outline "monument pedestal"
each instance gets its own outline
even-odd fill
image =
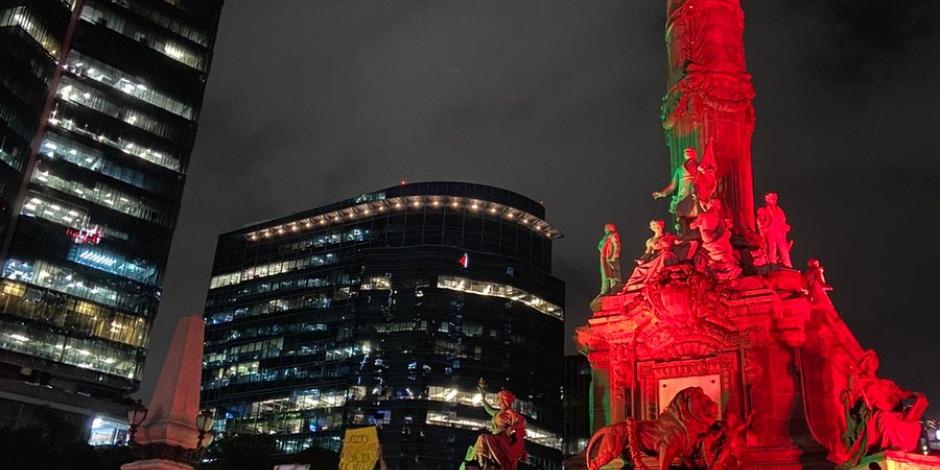
[[[862,349],[824,294],[809,295],[813,288],[799,271],[784,268],[761,276],[746,276],[731,282],[718,282],[684,264],[664,267],[657,280],[632,291],[602,297],[587,325],[578,329],[578,343],[596,371],[608,379],[595,383],[595,403],[608,403],[607,423],[598,422],[596,428],[628,419],[655,420],[677,392],[689,387],[699,387],[720,406],[721,417],[732,413],[740,420],[751,418],[738,450],[742,468],[781,469],[834,468],[828,458],[832,443],[839,441],[846,427],[840,393],[849,387],[848,378],[862,354]],[[890,468],[913,468],[914,456],[903,460],[900,454],[888,454]]]
[[[863,459],[861,463],[850,470],[933,470],[940,469],[940,457],[911,453],[891,451],[886,451]]]
[[[121,466],[121,470],[193,470],[193,467],[182,463],[168,460],[156,459],[145,460],[128,463]]]

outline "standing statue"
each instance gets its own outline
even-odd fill
[[[620,264],[621,244],[620,237],[614,224],[609,223],[604,226],[605,234],[598,244],[599,257],[600,263],[601,284],[600,295],[606,295],[618,285],[622,282],[622,277]]]
[[[706,210],[702,213],[691,223],[690,228],[699,230],[702,241],[702,246],[707,257],[707,266],[717,280],[722,281],[734,279],[740,276],[742,271],[735,258],[733,249],[730,241],[731,232],[726,221],[721,216],[721,203],[719,199],[712,199],[705,204]]]
[[[661,220],[651,220],[649,226],[654,235],[646,241],[645,253],[636,260],[636,267],[626,283],[624,290],[630,290],[647,282],[665,266],[677,262],[678,258],[672,250],[679,240],[676,235],[665,232],[665,222]]]
[[[765,205],[759,208],[757,212],[757,224],[767,262],[771,265],[781,264],[786,267],[792,268],[790,253],[791,244],[786,238],[791,226],[787,222],[786,214],[778,204],[778,195],[772,191],[764,195]]]
[[[879,361],[874,351],[868,350],[862,356],[856,369],[849,379],[848,389],[841,393],[846,421],[846,430],[842,437],[844,448],[833,457],[846,468],[855,466],[866,456],[886,450],[893,450],[909,452],[916,449],[922,430],[920,420],[928,404],[923,394],[900,389],[895,382],[877,377],[876,373],[879,366]],[[909,405],[905,405],[905,401],[914,401]]]
[[[652,198],[657,199],[672,196],[669,208],[669,212],[675,216],[676,224],[676,231],[681,235],[687,235],[689,231],[689,224],[699,211],[694,196],[694,184],[698,171],[697,153],[694,148],[685,148],[684,153],[684,162],[676,168],[668,185],[661,190],[652,193]]]
[[[826,281],[825,270],[818,259],[813,259],[807,260],[807,269],[804,275],[804,281],[806,285],[805,290],[812,304],[824,304],[830,307],[833,306],[827,293],[833,289]]]
[[[524,442],[526,434],[526,420],[520,413],[512,408],[516,396],[504,389],[497,394],[498,409],[492,407],[486,400],[486,381],[481,378],[477,389],[483,397],[482,404],[485,410],[491,417],[491,426],[490,433],[480,435],[473,447],[469,449],[461,469],[477,467],[481,470],[516,470],[519,462],[526,457]]]
[[[699,205],[699,210],[705,210],[704,204],[718,196],[717,162],[714,147],[714,140],[711,140],[707,145],[700,163],[697,167],[697,172],[694,178],[694,195]]]
[[[646,468],[642,461],[643,456],[656,456],[659,460],[659,470],[668,470],[677,458],[684,468],[692,468],[700,453],[708,430],[716,423],[718,415],[718,405],[699,387],[691,387],[680,390],[655,421],[643,421],[629,418],[625,421],[598,430],[591,438],[586,448],[585,456],[589,470],[597,470],[628,450],[634,468]]]

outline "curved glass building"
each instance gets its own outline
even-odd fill
[[[275,433],[280,453],[293,453],[314,445],[338,450],[345,427],[378,424],[386,463],[393,469],[454,469],[489,421],[475,387],[481,377],[488,380],[491,404],[501,387],[513,391],[528,422],[527,448],[530,468],[561,468],[561,406],[564,284],[551,275],[551,243],[562,234],[545,220],[544,206],[516,193],[484,185],[450,182],[431,182],[401,185],[223,234],[219,238],[205,313],[207,324],[202,407],[214,409],[221,438],[230,433]]]

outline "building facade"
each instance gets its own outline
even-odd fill
[[[405,184],[224,234],[219,237],[205,313],[207,323],[202,407],[215,409],[217,432],[277,434],[278,452],[288,454],[314,445],[338,450],[345,427],[377,424],[386,462],[393,469],[455,469],[489,420],[480,403],[505,387],[518,397],[517,408],[527,417],[529,466],[557,470],[561,461],[561,405],[564,284],[551,275],[551,243],[562,234],[545,221],[543,206],[516,193],[477,184],[439,182]],[[489,381],[486,396],[476,390],[481,377]]]
[[[37,384],[68,394],[105,399],[126,395],[138,387],[152,323],[160,300],[161,284],[177,217],[223,0],[0,0],[0,157],[0,237],[3,241],[0,289],[0,378]]]
[[[593,431],[592,427],[591,406],[592,377],[591,368],[586,356],[579,354],[564,356],[564,391],[563,398],[564,446],[564,454],[566,458],[579,454],[584,450]]]

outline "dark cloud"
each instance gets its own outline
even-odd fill
[[[626,257],[641,252],[648,219],[665,216],[665,205],[648,197],[668,179],[668,162],[659,121],[659,103],[664,84],[663,2],[626,0],[448,1],[227,1],[198,137],[145,379],[153,381],[177,316],[202,310],[216,235],[254,221],[295,212],[407,180],[459,179],[505,187],[545,202],[549,219],[567,235],[555,245],[554,273],[568,282],[567,337],[587,318],[587,303],[597,291],[596,243],[604,223],[614,221],[620,226]],[[837,305],[863,345],[876,348],[883,357],[883,370],[904,386],[940,396],[940,379],[926,374],[940,349],[931,338],[940,325],[940,316],[934,300],[940,281],[932,275],[940,261],[934,218],[940,206],[940,162],[932,146],[939,116],[937,9],[932,0],[763,0],[746,2],[748,59],[757,90],[758,123],[754,141],[755,184],[758,191],[777,190],[793,222],[796,258],[819,257],[826,265]]]
[[[804,64],[810,73],[844,86],[870,87],[872,81],[894,79],[909,72],[910,66],[921,66],[921,61],[933,61],[937,51],[937,26],[940,22],[940,8],[935,0],[789,0],[781,17],[788,24],[803,24],[797,44],[816,53],[807,55]]]

